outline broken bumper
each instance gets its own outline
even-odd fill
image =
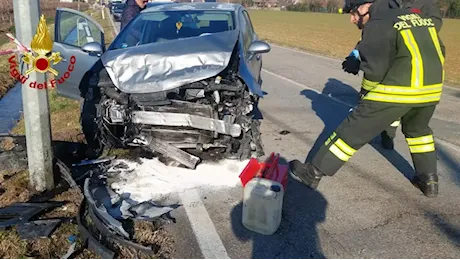
[[[174,126],[191,127],[197,129],[212,131],[222,134],[229,135],[233,137],[240,137],[242,129],[240,125],[228,123],[222,120],[220,120],[193,115],[180,113],[166,113],[156,112],[140,111],[136,111],[132,113],[132,122],[136,124],[152,125],[163,126]]]

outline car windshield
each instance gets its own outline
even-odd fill
[[[147,8],[153,7],[161,5],[170,4],[175,3],[173,2],[151,2],[147,3]]]
[[[194,37],[202,35],[234,30],[235,25],[233,12],[221,10],[182,10],[178,11],[159,11],[143,13],[137,16],[129,25],[124,28],[120,34],[115,40],[110,49],[117,49],[158,42],[170,41],[185,38]]]

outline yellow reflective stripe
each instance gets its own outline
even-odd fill
[[[435,151],[435,144],[433,143],[431,144],[427,144],[415,146],[409,146],[410,152],[413,153],[424,153],[431,152]]]
[[[422,57],[417,43],[411,31],[409,30],[402,30],[401,33],[402,36],[406,46],[410,52],[412,57],[411,66],[412,64],[411,85],[413,87],[420,87],[424,85],[423,77],[424,79],[423,62]]]
[[[326,140],[325,144],[326,146],[329,145],[330,142],[335,138],[336,134],[337,133],[333,132],[330,137]]]
[[[433,42],[435,46],[437,52],[442,65],[444,65],[445,59],[444,55],[442,53],[439,40],[438,35],[435,28],[429,27],[431,28],[428,28],[429,31]],[[444,81],[445,75],[445,71],[443,67],[442,72],[442,81]]]
[[[400,125],[400,121],[395,121],[390,125],[392,127],[396,127]]]
[[[415,104],[424,103],[435,102],[440,101],[441,96],[441,92],[433,94],[420,95],[416,96],[400,96],[388,94],[385,94],[369,92],[366,96],[363,97],[364,100],[367,100],[383,102],[399,103],[408,104]]]
[[[441,84],[437,84],[424,86],[419,88],[412,88],[409,86],[389,86],[380,84],[371,88],[367,88],[363,86],[364,89],[374,92],[382,93],[386,94],[405,95],[412,95],[429,94],[441,92],[442,90],[443,85]]]
[[[444,57],[442,53],[442,52],[439,41],[437,33],[435,28],[432,27],[428,28],[429,31],[433,42],[437,51],[439,58],[442,64],[444,65],[445,58]]]
[[[339,138],[335,143],[336,146],[345,153],[350,156],[351,156],[357,151],[351,147],[347,144],[341,139]]]
[[[422,136],[414,138],[406,138],[407,144],[408,142],[409,148],[411,153],[422,153],[431,152],[435,150],[435,148],[434,139],[432,135],[424,135],[426,136]]]
[[[380,83],[379,82],[375,82],[368,80],[367,79],[363,77],[362,84],[362,88],[366,90],[371,90],[376,86]]]
[[[329,147],[329,151],[331,151],[335,156],[341,160],[346,162],[347,161],[350,159],[350,156],[345,153],[341,150],[334,144]]]
[[[409,146],[414,145],[427,144],[435,142],[432,135],[426,135],[424,136],[413,138],[406,138],[406,140]]]
[[[341,160],[347,162],[351,157],[357,151],[351,147],[342,140],[343,139],[338,138],[335,143],[330,146],[329,149],[333,154]],[[335,138],[335,133],[333,135]]]

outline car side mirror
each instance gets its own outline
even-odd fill
[[[101,56],[104,51],[103,50],[102,45],[97,42],[92,42],[88,43],[84,44],[81,49],[85,52],[91,54],[89,55],[94,55]]]
[[[256,41],[252,42],[248,49],[248,52],[250,55],[249,59],[252,59],[254,55],[259,54],[266,53],[270,52],[271,48],[270,45],[263,41]]]

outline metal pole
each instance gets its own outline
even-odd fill
[[[39,89],[29,87],[31,82],[36,82],[36,85],[45,83],[46,79],[45,73],[32,72],[25,84],[22,85],[22,90],[23,106],[26,136],[27,153],[29,172],[29,182],[31,187],[39,192],[54,188],[54,183],[52,161],[53,157],[51,143],[51,134],[50,119],[47,89]],[[37,25],[39,24],[40,10],[39,0],[13,0],[14,12],[14,16],[16,35],[19,41],[29,48],[33,38],[37,30]],[[24,17],[30,17],[25,20]],[[24,69],[21,73],[24,74]]]
[[[78,2],[78,7],[77,8],[79,12],[80,10],[80,0],[76,1]]]

